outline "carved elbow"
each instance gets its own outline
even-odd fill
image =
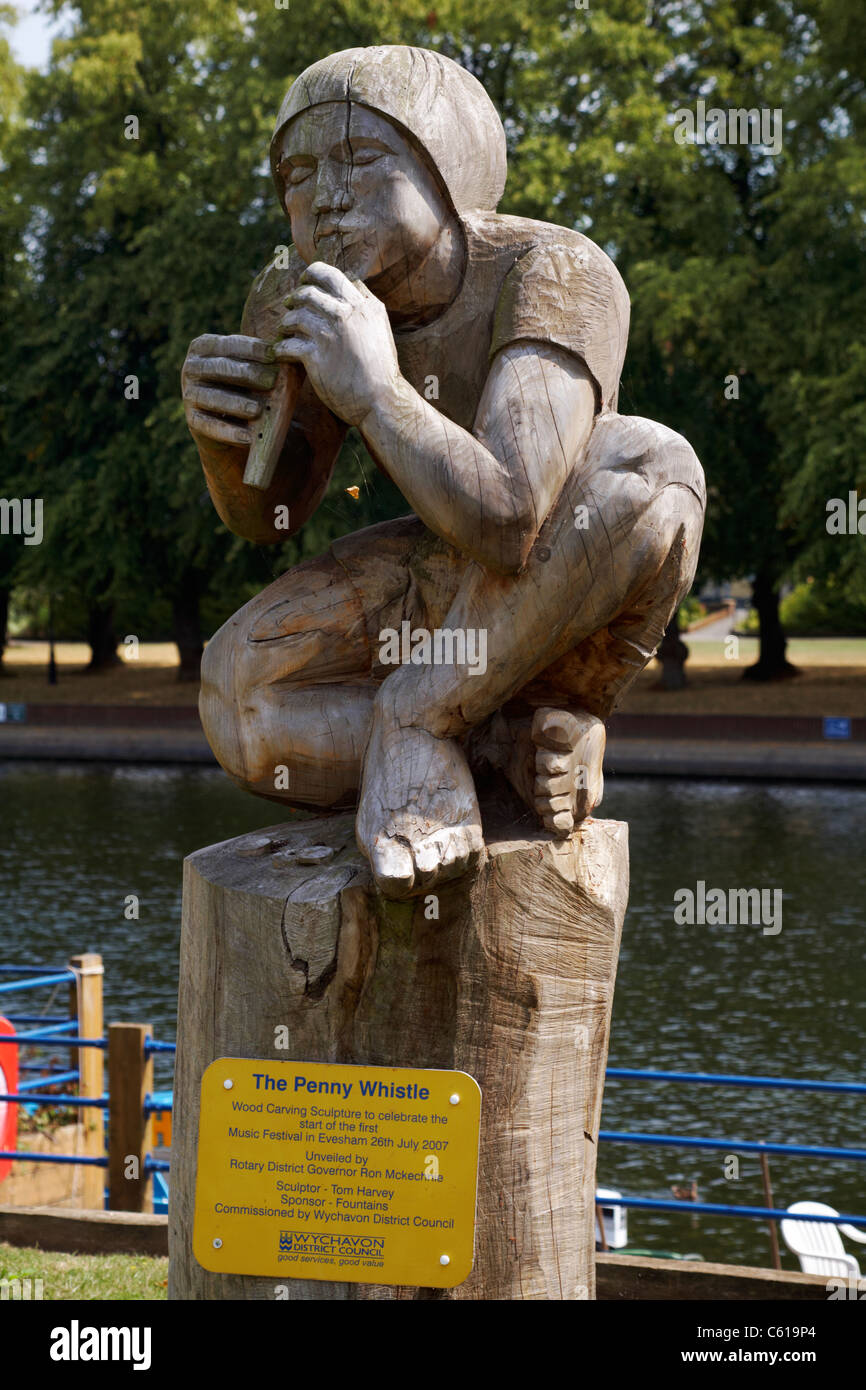
[[[272,521],[263,516],[261,511],[245,509],[227,504],[226,500],[214,498],[214,502],[219,517],[229,530],[241,539],[257,545],[271,545],[287,539],[287,532],[276,530]]]

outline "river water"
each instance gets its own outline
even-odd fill
[[[630,822],[631,886],[613,1014],[611,1066],[863,1081],[866,1050],[866,962],[864,958],[864,789],[609,778],[603,814]],[[191,850],[279,820],[279,808],[241,793],[218,770],[9,762],[0,765],[0,945],[6,963],[53,965],[87,949],[103,954],[107,1020],[153,1022],[161,1039],[174,1038],[182,858]],[[602,1129],[866,1148],[866,1097],[610,1080],[605,1094]],[[597,1179],[625,1195],[664,1198],[696,1181],[700,1201],[764,1205],[758,1156],[740,1155],[738,1177],[726,1152],[602,1143]],[[740,1219],[629,1211],[629,1244],[734,1263],[769,1264],[769,1235],[764,1224]],[[775,1155],[770,1161],[776,1206],[806,1199],[825,1201],[844,1212],[866,1214],[866,1163]],[[674,894],[700,881],[710,888],[764,888],[782,891],[782,931],[766,934],[760,925],[677,925]],[[129,896],[138,898],[138,920],[125,918]],[[800,1267],[783,1249],[784,1267]],[[164,1062],[158,1080],[171,1084]]]

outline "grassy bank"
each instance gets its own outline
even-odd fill
[[[704,640],[685,634],[690,653],[686,669],[689,683],[682,692],[659,691],[660,665],[654,660],[626,694],[619,708],[624,712],[641,713],[770,714],[866,716],[866,638],[797,638],[789,640],[788,657],[802,673],[792,680],[766,685],[742,681],[743,670],[758,659],[758,638],[741,636],[733,653],[724,641]],[[45,678],[49,647],[46,642],[12,641],[5,654],[5,678],[0,681],[0,702],[114,705],[196,705],[198,684],[177,683],[177,651],[172,643],[142,644],[138,658],[104,673],[89,675],[84,671],[89,649],[82,643],[57,644],[58,684],[49,687]]]
[[[168,1259],[143,1256],[110,1255],[104,1256],[67,1254],[11,1246],[0,1242],[0,1281],[42,1280],[42,1296],[45,1301],[83,1300],[88,1301],[150,1301],[167,1299]],[[7,1296],[15,1294],[13,1285]]]

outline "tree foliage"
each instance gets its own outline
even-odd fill
[[[181,410],[178,375],[188,343],[198,332],[234,330],[249,281],[289,232],[272,193],[265,158],[273,113],[288,82],[316,57],[349,46],[402,41],[435,47],[463,63],[485,83],[506,122],[511,171],[502,210],[579,227],[615,255],[631,292],[634,316],[619,408],[659,419],[686,433],[706,466],[710,499],[702,564],[708,577],[753,576],[765,600],[768,633],[780,581],[808,571],[863,590],[863,540],[826,535],[825,500],[859,487],[864,494],[864,201],[866,194],[863,33],[846,0],[614,0],[579,10],[565,0],[428,0],[429,9],[406,0],[345,0],[313,8],[226,0],[80,0],[69,38],[55,42],[50,70],[21,77],[0,40],[0,161],[11,194],[0,211],[0,298],[6,323],[0,403],[5,478],[45,499],[45,543],[0,561],[0,572],[66,601],[69,611],[117,611],[142,634],[170,622],[194,667],[200,604],[208,627],[298,556],[318,551],[336,534],[406,509],[403,500],[376,472],[356,435],[349,437],[327,502],[301,535],[275,551],[261,551],[228,535],[210,506]],[[676,112],[709,106],[781,112],[783,148],[676,142]],[[785,657],[766,649],[761,674],[777,674]]]

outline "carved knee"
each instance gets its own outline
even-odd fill
[[[223,625],[206,645],[202,658],[199,712],[205,735],[211,748],[224,770],[237,781],[246,782],[246,765],[241,738],[240,719],[243,701],[239,649],[244,645],[239,639],[237,618],[233,618]]]

